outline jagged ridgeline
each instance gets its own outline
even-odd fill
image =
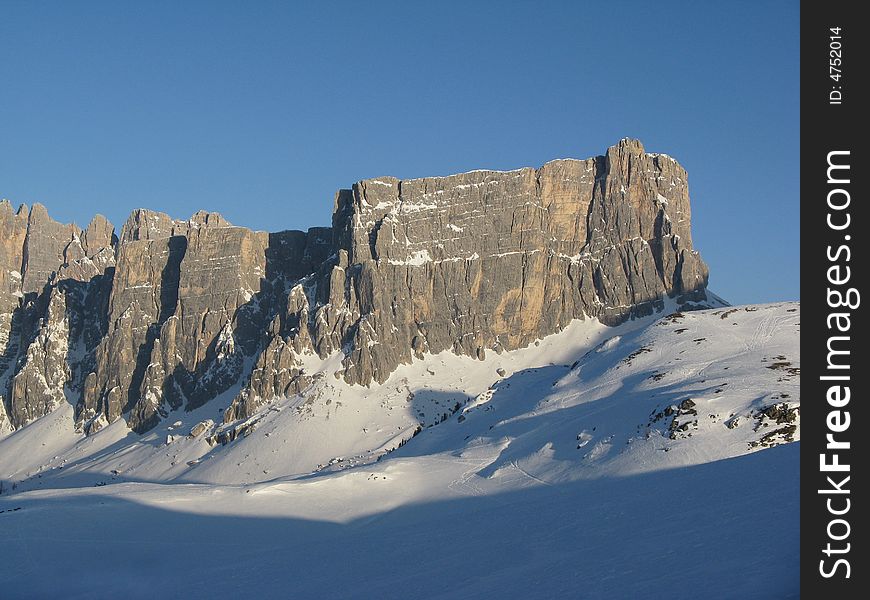
[[[610,325],[663,308],[666,296],[689,308],[705,307],[708,268],[692,247],[686,171],[668,155],[646,153],[638,141],[625,139],[596,158],[555,160],[538,169],[478,171],[445,177],[404,180],[386,177],[361,181],[336,195],[331,228],[266,233],[233,226],[218,214],[202,212],[183,222],[149,210],[135,210],[117,236],[108,220],[98,215],[85,229],[52,221],[42,205],[14,210],[6,200],[0,206],[0,395],[0,429],[18,428],[67,401],[75,405],[76,425],[88,434],[123,416],[135,431],[146,432],[173,409],[198,407],[242,382],[240,390],[224,414],[225,423],[247,417],[272,398],[300,393],[313,382],[309,366],[340,351],[343,365],[338,375],[350,384],[382,383],[399,364],[446,350],[483,359],[487,353],[515,349],[561,330],[574,319],[597,317]]]

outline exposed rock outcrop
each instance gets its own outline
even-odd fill
[[[124,416],[135,431],[147,431],[172,409],[197,407],[232,388],[235,398],[224,413],[224,423],[250,418],[264,401],[304,391],[313,378],[305,366],[341,351],[343,377],[351,385],[385,381],[397,366],[429,352],[451,351],[475,357],[522,347],[562,329],[573,320],[594,317],[612,325],[660,309],[668,295],[688,307],[704,305],[707,267],[692,247],[687,175],[677,162],[665,155],[647,154],[639,142],[625,139],[601,156],[585,160],[556,160],[538,169],[478,171],[445,177],[404,180],[387,177],[364,180],[336,194],[332,227],[267,234],[233,226],[217,213],[199,212],[186,221],[142,209],[133,212],[116,237],[109,221],[97,216],[85,230],[51,221],[41,206],[14,212],[8,203],[0,204],[0,227],[6,235],[0,246],[0,339],[3,343],[4,418],[15,428],[49,411],[67,396],[77,403],[76,422],[87,432]]]
[[[23,205],[15,212],[6,200],[0,202],[0,230],[4,235],[0,248],[0,403],[0,430],[19,427],[49,412],[68,399],[74,402],[80,388],[81,376],[90,361],[90,352],[106,331],[102,323],[104,300],[110,290],[116,241],[113,237],[113,227],[103,216],[97,216],[85,230],[53,221],[43,206],[37,203],[29,210]]]

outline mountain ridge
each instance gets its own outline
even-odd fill
[[[84,230],[52,221],[43,205],[15,212],[7,201],[0,205],[0,224],[8,234],[0,250],[0,342],[5,346],[0,365],[0,429],[13,430],[47,413],[72,395],[77,427],[90,434],[123,416],[134,432],[147,432],[175,409],[195,410],[242,380],[244,384],[222,417],[224,423],[243,422],[274,398],[300,393],[312,383],[308,357],[342,354],[341,377],[353,385],[384,381],[400,365],[445,350],[484,359],[487,353],[514,350],[561,330],[574,320],[592,317],[613,325],[662,310],[668,297],[684,308],[707,308],[707,267],[693,248],[686,172],[670,156],[646,153],[639,141],[624,139],[600,156],[584,160],[558,159],[537,169],[481,170],[444,177],[403,180],[386,177],[363,180],[335,195],[332,227],[267,233],[234,226],[218,214],[201,211],[184,221],[144,209],[135,209],[116,236],[113,225],[98,215]]]

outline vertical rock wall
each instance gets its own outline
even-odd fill
[[[341,351],[345,381],[364,385],[385,381],[397,366],[425,353],[447,350],[483,359],[487,353],[519,348],[560,330],[574,319],[596,317],[611,325],[661,308],[668,295],[689,306],[703,306],[708,269],[692,246],[687,173],[668,156],[646,153],[638,141],[623,140],[604,155],[586,160],[566,159],[512,171],[477,171],[444,177],[403,180],[385,177],[361,181],[336,195],[332,227],[265,234],[234,226],[216,213],[199,212],[186,221],[142,208],[133,212],[116,238],[111,223],[98,216],[84,229],[53,222],[40,205],[15,211],[4,201],[0,211],[0,345],[5,349],[0,360],[0,427],[18,428],[67,400],[76,405],[76,424],[89,433],[123,416],[135,431],[146,431],[175,408],[192,409],[241,384],[224,421],[246,418],[271,398],[302,392],[312,380],[304,365]]]

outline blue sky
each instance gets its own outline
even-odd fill
[[[334,192],[363,178],[387,175],[409,178],[488,168],[536,167],[553,158],[595,156],[623,137],[641,138],[648,151],[669,153],[689,171],[695,244],[711,267],[710,288],[735,304],[799,298],[799,2],[317,2],[49,2],[0,0],[0,194],[15,204],[42,202],[56,219],[85,224],[95,212],[103,213],[119,227],[134,207],[149,207],[183,218],[202,208],[221,212],[233,223],[270,231],[329,224]]]

